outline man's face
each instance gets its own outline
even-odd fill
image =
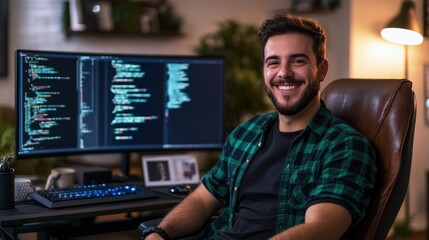
[[[313,41],[309,36],[298,33],[287,33],[289,34],[278,35],[270,37],[265,45],[264,54],[264,70],[265,90],[267,94],[280,114],[285,115],[294,115],[303,109],[318,94],[320,87],[320,82],[323,81],[327,71],[327,62],[325,61],[319,66],[317,65],[316,56],[312,49]]]

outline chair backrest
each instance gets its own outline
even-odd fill
[[[377,178],[376,190],[365,218],[359,227],[353,230],[356,239],[385,239],[394,221],[407,193],[410,171],[415,123],[416,103],[411,81],[406,80],[390,79],[339,79],[328,84],[324,89],[321,96],[329,110],[338,117],[348,122],[357,130],[367,137],[374,146],[377,156],[377,163],[379,170]]]

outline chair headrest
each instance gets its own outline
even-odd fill
[[[398,124],[401,123],[408,123],[410,120],[410,114],[413,110],[413,93],[411,89],[412,83],[407,80],[381,80],[359,79],[339,79],[329,84],[322,92],[322,97],[328,109],[335,115],[348,122],[357,130],[366,136],[373,144],[385,134],[393,133],[395,137],[399,131],[403,133],[407,131],[408,124]],[[401,142],[393,144],[400,147]],[[382,141],[388,141],[389,138],[383,138]],[[385,128],[393,127],[393,129],[385,129]],[[390,146],[392,144],[386,143]]]

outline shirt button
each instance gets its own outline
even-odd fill
[[[258,144],[258,146],[259,148],[262,144],[260,141]]]
[[[250,163],[250,160],[248,158],[245,163],[248,164]]]
[[[238,189],[237,185],[235,188],[234,186],[234,191],[237,191]]]

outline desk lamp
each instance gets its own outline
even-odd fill
[[[413,1],[406,0],[403,1],[401,9],[397,16],[396,16],[382,29],[381,34],[384,39],[388,41],[402,45],[404,45],[405,57],[405,79],[408,79],[408,45],[420,45],[423,41],[423,36],[421,35],[419,26],[417,21],[415,17],[415,5]]]
[[[391,42],[402,45],[404,46],[405,58],[405,63],[404,67],[405,71],[405,79],[409,80],[408,79],[408,45],[420,45],[423,41],[423,36],[421,35],[419,25],[415,16],[415,2],[408,0],[403,1],[403,2],[399,13],[382,29],[381,34],[384,39]],[[408,220],[410,216],[409,197],[408,193],[405,200],[405,215]]]

